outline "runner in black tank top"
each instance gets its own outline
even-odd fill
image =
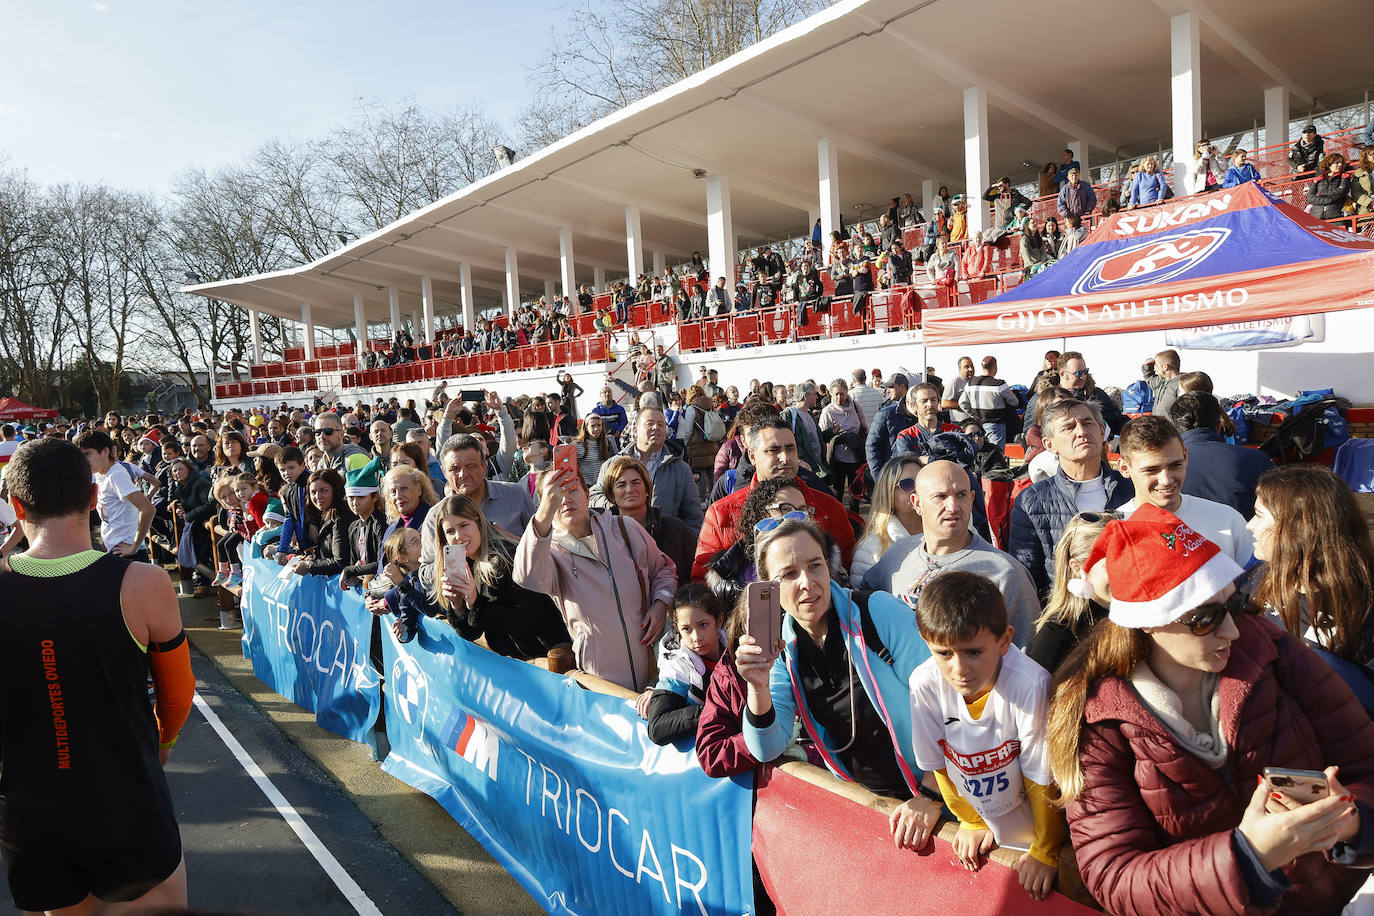
[[[12,555],[0,572],[0,758],[0,850],[15,903],[24,910],[42,911],[80,904],[91,895],[108,902],[135,900],[168,881],[181,864],[181,844],[162,764],[189,709],[194,682],[170,584],[162,570],[89,549],[89,531],[82,511],[72,515],[32,494],[35,483],[50,489],[61,481],[32,466],[15,487],[16,501],[35,500],[38,508],[18,506],[36,556]],[[170,641],[144,647],[134,634],[170,636]],[[147,697],[147,680],[151,670],[157,695],[157,716]],[[39,511],[61,512],[63,516],[29,521]],[[70,463],[71,454],[51,455],[54,464]],[[40,458],[41,452],[24,456],[22,447],[15,460]],[[73,543],[72,530],[85,536]]]

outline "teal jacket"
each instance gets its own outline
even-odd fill
[[[850,598],[850,591],[831,583],[832,604],[864,690],[892,736],[899,768],[914,795],[922,775],[913,758],[909,679],[914,670],[931,656],[928,647],[921,637],[912,610],[898,598],[886,592],[873,592],[869,598],[868,610],[874,628],[892,660],[889,665],[865,642],[858,605]],[[775,715],[771,724],[760,730],[744,717],[743,734],[746,747],[756,760],[771,761],[780,755],[792,735],[794,721],[799,719],[829,768],[837,777],[854,782],[853,777],[830,750],[834,745],[825,729],[816,722],[808,710],[797,668],[796,629],[791,617],[785,615],[782,628],[784,647],[770,673],[770,691]]]

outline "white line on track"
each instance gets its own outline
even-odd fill
[[[381,916],[381,912],[322,842],[294,808],[266,775],[237,739],[232,735],[219,717],[197,692],[194,696],[195,705],[248,774],[256,783],[346,899],[360,916]]]

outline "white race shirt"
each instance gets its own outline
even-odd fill
[[[139,509],[126,499],[131,494],[139,491],[122,465],[114,463],[105,474],[93,474],[93,480],[98,485],[97,511],[101,520],[101,541],[107,551],[122,543],[134,544],[138,533]]]
[[[962,797],[976,810],[993,833],[998,845],[1028,848],[1035,837],[1033,816],[1024,791],[1023,778],[1044,786],[1053,784],[1047,760],[1047,730],[1049,673],[1012,644],[1002,660],[1001,671],[978,719],[971,718],[966,701],[944,678],[932,657],[923,663],[911,674],[912,730],[916,762],[923,771],[944,769]]]

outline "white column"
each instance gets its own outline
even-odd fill
[[[261,338],[259,312],[255,309],[248,310],[252,351],[252,361],[254,365],[262,364],[262,342]]]
[[[605,291],[606,287],[606,270],[602,267],[594,267],[593,272],[593,293],[599,294]]]
[[[301,320],[303,327],[305,360],[315,360],[314,322],[311,307],[307,302],[301,302]]]
[[[575,274],[574,252],[572,230],[566,227],[559,229],[560,264],[563,295],[569,297],[572,302],[576,303],[578,293]]]
[[[840,227],[841,218],[838,177],[838,146],[831,138],[823,137],[817,141],[818,166],[819,216],[821,220],[822,244],[826,250],[825,259],[829,263],[829,249],[831,233]],[[808,234],[814,224],[813,220],[808,226]]]
[[[435,339],[435,305],[431,277],[422,274],[421,280],[423,319],[423,341],[431,344]]]
[[[353,299],[356,345],[356,355],[361,358],[366,354],[369,344],[363,297],[356,294]]]
[[[655,251],[652,259],[653,267],[653,276],[658,277],[662,276],[666,268],[666,254],[661,251]]]
[[[1080,163],[1082,180],[1086,181],[1091,184],[1089,172],[1090,168],[1089,155],[1089,148],[1087,143],[1081,140],[1071,140],[1065,145],[1073,152],[1073,158]]]
[[[1287,88],[1280,86],[1265,88],[1264,93],[1265,133],[1265,146],[1272,146],[1289,143],[1290,100]]]
[[[733,290],[736,282],[735,266],[736,256],[736,243],[733,223],[728,179],[720,174],[708,177],[706,189],[707,205],[708,253],[710,261],[711,285],[720,276],[726,277],[728,289]]]
[[[626,205],[625,209],[627,252],[627,262],[630,275],[629,280],[632,285],[644,271],[643,240],[640,209],[634,205]]]
[[[517,252],[514,248],[506,247],[505,252],[506,277],[505,292],[505,307],[507,315],[513,315],[514,310],[520,303],[520,294],[518,260]]]
[[[552,278],[545,278],[544,283],[544,295],[546,303],[551,306],[558,301],[556,294],[557,282]]]
[[[399,298],[399,292],[394,288],[388,288],[388,294],[390,313],[390,331],[389,338],[393,341],[401,329],[401,320]]]
[[[419,333],[420,329],[420,313],[416,311],[412,311],[411,316],[411,330],[412,338],[416,337]]]
[[[470,265],[463,261],[459,266],[460,291],[464,331],[476,331],[475,308],[472,286]]]
[[[988,136],[988,103],[986,89],[975,86],[964,89],[964,118],[966,185],[965,198],[968,203],[967,216],[967,231],[970,236],[975,232],[987,229],[987,206],[982,200],[982,193],[991,183]]]
[[[1197,142],[1201,137],[1200,37],[1198,19],[1191,13],[1183,13],[1170,17],[1171,59],[1172,140],[1175,169],[1175,193],[1180,194],[1186,187],[1178,180],[1192,159]]]

